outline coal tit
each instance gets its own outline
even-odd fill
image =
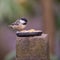
[[[10,25],[10,27],[18,31],[20,31],[24,29],[26,27],[27,23],[27,19],[25,18],[22,18],[18,19],[13,23]]]

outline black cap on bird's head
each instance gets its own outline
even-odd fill
[[[20,25],[18,24],[26,25],[28,21],[27,20],[26,18],[22,18],[18,19],[13,23],[10,25]]]
[[[28,21],[27,20],[26,18],[20,18],[20,23],[23,23],[21,24],[26,25]]]

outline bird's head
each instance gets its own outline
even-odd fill
[[[19,22],[24,25],[28,24],[27,23],[27,19],[25,18],[20,18]]]
[[[10,25],[10,27],[17,30],[21,30],[25,28],[27,24],[27,19],[25,18],[19,18],[21,19],[17,19],[15,22]]]

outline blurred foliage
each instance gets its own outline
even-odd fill
[[[0,20],[6,20],[6,19],[10,21],[11,19],[11,21],[15,18],[21,14],[22,13],[17,12],[21,10],[16,6],[18,5],[13,2],[15,1],[9,0],[0,0]]]
[[[57,29],[60,29],[60,0],[55,0],[55,3],[58,3],[56,4],[57,6],[57,10],[55,20],[56,18],[56,25]]]
[[[54,0],[58,3],[60,3],[60,0]]]
[[[30,16],[28,15],[33,16],[35,15],[35,11],[33,7],[33,3],[29,3],[32,1],[28,0],[0,0],[0,21],[2,21],[2,20],[6,22],[8,23],[6,24],[9,24],[19,18],[25,16]],[[26,2],[25,3],[25,1],[26,1]]]
[[[60,29],[60,15],[56,15],[55,19],[56,17],[56,25],[57,29]]]
[[[17,19],[21,17],[30,16],[35,16],[36,14],[36,10],[35,10],[37,3],[38,5],[39,0],[0,0],[0,21],[3,21],[7,23],[7,24],[11,24],[13,22]],[[56,20],[56,24],[59,29],[60,25],[60,16],[56,14],[57,15]],[[59,3],[60,1],[60,0],[54,0]]]
[[[60,4],[60,0],[53,0],[58,4]]]

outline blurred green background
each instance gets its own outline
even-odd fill
[[[6,54],[10,52],[14,49],[16,48],[15,45],[16,41],[14,40],[16,40],[15,36],[16,38],[15,34],[16,33],[10,30],[8,29],[10,28],[5,27],[8,26],[9,25],[17,19],[21,17],[28,17],[30,21],[33,20],[32,23],[30,23],[31,26],[29,27],[33,28],[31,27],[33,26],[32,24],[34,23],[34,26],[37,28],[38,25],[42,25],[42,22],[40,20],[43,20],[41,18],[42,18],[42,15],[41,4],[40,0],[0,0],[0,33],[1,34],[0,37],[1,37],[0,40],[0,47],[1,45],[0,50],[1,48],[0,58],[3,60],[2,58],[4,58]],[[53,21],[55,21],[56,29],[58,33],[57,33],[57,37],[56,42],[58,38],[59,42],[60,40],[60,38],[58,36],[60,36],[59,32],[60,33],[59,29],[60,31],[60,0],[54,0],[54,16],[55,20]],[[38,28],[42,27],[43,26],[39,26]],[[7,45],[7,40],[9,42]],[[5,26],[4,26],[5,23],[7,25]],[[58,51],[57,56],[59,53]],[[60,44],[58,41],[57,44],[59,43]],[[3,27],[1,27],[2,26],[3,24]],[[57,47],[59,48],[58,45]],[[41,17],[40,19],[40,15]],[[11,38],[13,39],[10,39]],[[7,46],[9,47],[6,47]],[[5,49],[7,50],[4,50]]]
[[[35,14],[35,12],[32,4],[34,3],[35,2],[36,4],[36,1],[32,0],[34,1],[31,3],[31,0],[28,1],[28,0],[23,1],[25,0],[18,1],[20,0],[0,0],[0,20],[4,20],[7,24],[9,24],[17,19],[21,17],[30,15],[34,16]]]
[[[34,6],[35,5],[37,5],[39,1],[37,0],[0,0],[0,21],[2,21],[2,20],[6,22],[7,24],[11,24],[13,22],[17,19],[24,16],[31,16],[31,17],[36,15],[36,9],[35,11]],[[57,28],[60,28],[60,12],[60,8],[59,8],[60,6],[58,7],[59,9],[58,8],[59,11],[57,12],[56,12],[55,16],[56,14],[56,24]],[[60,5],[60,1],[60,0],[55,0],[55,2],[57,5],[57,6]],[[33,5],[33,4],[34,4],[34,5]]]

